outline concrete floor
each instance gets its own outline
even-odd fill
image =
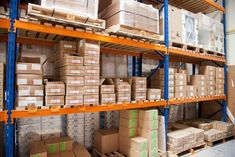
[[[210,148],[208,148],[195,154],[196,155],[189,156],[192,157],[235,157],[235,140],[234,140],[227,142]]]

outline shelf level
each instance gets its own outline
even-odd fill
[[[168,105],[174,105],[179,104],[192,103],[206,101],[218,100],[222,100],[226,99],[226,96],[206,96],[204,97],[197,98],[193,98],[177,99],[172,99],[168,101]]]
[[[165,107],[167,101],[163,100],[162,101],[148,102],[131,103],[119,104],[108,105],[102,106],[104,105],[98,106],[84,106],[69,108],[61,108],[57,110],[47,109],[39,109],[35,111],[21,110],[13,110],[12,113],[12,119],[17,118],[22,118],[40,116],[61,115],[70,114],[80,113],[97,112],[109,111],[116,110],[123,110],[141,108],[154,107],[161,106]]]
[[[7,116],[8,118],[7,113],[7,111],[0,111],[0,121],[5,121],[6,123],[7,120]]]

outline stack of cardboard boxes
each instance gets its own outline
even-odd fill
[[[104,79],[101,79],[100,92],[100,103],[103,104],[111,104],[116,102],[116,98],[114,86],[113,80],[109,78],[108,80],[108,78],[106,79],[102,78]]]
[[[213,66],[200,66],[199,70],[200,74],[202,74],[206,77],[206,81],[207,95],[211,96],[216,94],[215,91],[215,87],[216,79],[215,81],[216,68]]]
[[[118,78],[117,78],[115,79],[114,80],[115,88],[116,96],[116,100],[118,103],[120,102],[124,103],[122,102],[130,102],[131,100],[131,85],[127,82],[122,79]]]
[[[213,128],[222,132],[223,134],[223,138],[232,137],[234,133],[233,134],[234,129],[233,128],[233,124],[219,121],[214,121],[213,123],[212,121],[213,127]]]
[[[100,52],[100,46],[98,41],[93,41],[82,39],[78,44],[78,53],[79,55],[84,57],[84,101],[83,100],[84,105],[99,105],[99,90],[100,78],[99,74]]]
[[[187,93],[186,94],[187,82],[187,74],[179,73],[175,73],[175,79],[174,77],[175,83],[175,87],[174,92],[175,92],[174,96],[175,94],[175,98],[185,98]]]
[[[138,119],[139,113],[138,115],[138,110],[122,110],[124,111],[120,111],[119,129],[119,151],[125,155],[129,155],[129,152],[131,144],[131,138],[137,136],[138,132]]]
[[[45,89],[45,95],[46,93],[45,102],[46,106],[63,106],[64,104],[65,88],[65,86],[63,82],[46,82]]]
[[[5,82],[4,84],[5,79],[4,75],[5,76],[4,64],[2,63],[0,63],[0,110],[2,110],[4,106],[3,107],[4,101],[4,97],[5,93],[4,90],[5,92],[4,87]]]
[[[148,88],[147,91],[146,96],[147,100],[153,101],[154,100],[160,100],[161,98],[161,89]]]
[[[216,95],[224,95],[224,82],[225,84],[224,75],[224,68],[218,67],[216,67],[216,72],[215,79],[216,81],[215,80],[216,87],[215,85],[216,89],[215,87],[216,93]]]
[[[17,80],[18,95],[17,102],[17,106],[18,108],[30,106],[43,106],[44,98],[43,99],[44,93],[43,79],[42,72],[42,67],[39,58],[21,58],[20,62],[18,62],[16,66]]]
[[[191,84],[197,88],[197,96],[201,97],[206,96],[207,96],[207,87],[206,89],[207,82],[206,84],[207,80],[207,79],[205,75],[192,75],[191,77],[190,75],[190,80]]]
[[[129,77],[129,82],[131,85],[131,96],[133,101],[139,101],[143,100],[142,101],[146,100],[146,92],[147,84],[146,77],[131,77],[130,79]]]
[[[151,157],[156,157],[158,152],[158,110],[156,110],[152,109],[154,110],[139,110],[139,121],[138,136],[139,136],[143,137],[147,139],[148,147],[147,145],[148,151],[147,149],[148,155],[146,156]]]

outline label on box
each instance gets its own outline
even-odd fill
[[[40,70],[41,69],[41,65],[39,64],[32,64],[32,70]]]
[[[17,69],[20,70],[27,70],[27,64],[17,64]]]
[[[75,104],[81,103],[80,100],[69,100],[68,103],[77,103]]]
[[[115,99],[111,98],[105,98],[104,101],[113,101]]]
[[[50,103],[58,103],[62,102],[58,99],[53,99],[55,100],[51,100]]]
[[[48,91],[53,92],[55,93],[56,92],[61,92],[61,90],[59,89],[51,89]]]
[[[72,94],[79,94],[81,92],[78,90],[69,90],[69,92],[67,93]]]
[[[86,52],[89,54],[96,55],[97,53],[97,51],[94,51],[90,50]]]
[[[79,60],[71,60],[72,63],[81,63],[81,61]]]
[[[42,79],[34,79],[33,82],[34,85],[41,85],[42,83]]]
[[[95,99],[86,99],[87,102],[95,102],[97,100]]]
[[[80,81],[71,81],[72,84],[80,84],[82,82]]]
[[[30,95],[30,90],[19,90],[19,95],[23,96],[24,95]]]
[[[96,70],[87,70],[87,73],[96,73]]]
[[[39,96],[43,96],[43,90],[35,90],[35,95]]]
[[[27,84],[27,79],[17,79],[17,84]]]
[[[96,83],[98,81],[94,80],[87,80],[88,83]]]
[[[91,89],[86,91],[89,93],[92,93],[97,91],[95,89]]]
[[[72,48],[73,46],[68,44],[64,44],[64,48]]]
[[[76,74],[80,74],[82,72],[79,70],[71,70],[71,73]]]
[[[91,60],[87,61],[87,63],[94,64],[97,62],[95,61],[89,61]]]

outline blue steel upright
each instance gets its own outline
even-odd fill
[[[226,35],[226,14],[224,11],[223,15],[223,19],[224,35],[224,48],[225,58],[227,58],[227,49],[226,44],[227,46]],[[226,122],[227,120],[227,101],[225,100],[223,100],[222,115],[222,121]],[[224,67],[224,77],[225,81],[223,82],[225,82],[224,85],[224,93],[227,97],[227,66],[225,62]],[[226,4],[225,0],[223,0],[223,6],[225,9],[226,11]]]
[[[15,73],[16,53],[16,31],[14,28],[14,22],[18,15],[18,0],[10,0],[10,28],[8,34],[8,40],[7,53],[6,72],[6,106],[8,117],[7,123],[5,125],[5,156],[8,157],[13,157],[14,155],[14,126],[11,120],[11,112],[14,108],[15,96]]]
[[[164,0],[164,42],[167,49],[167,51],[164,60],[164,98],[168,103],[169,97],[169,88],[168,84],[169,80],[169,56],[168,52],[169,42],[169,38],[168,21],[168,0]],[[168,104],[166,104],[166,107],[164,109],[165,125],[166,142],[166,148],[167,146],[167,139],[168,125],[168,121],[169,111]]]

